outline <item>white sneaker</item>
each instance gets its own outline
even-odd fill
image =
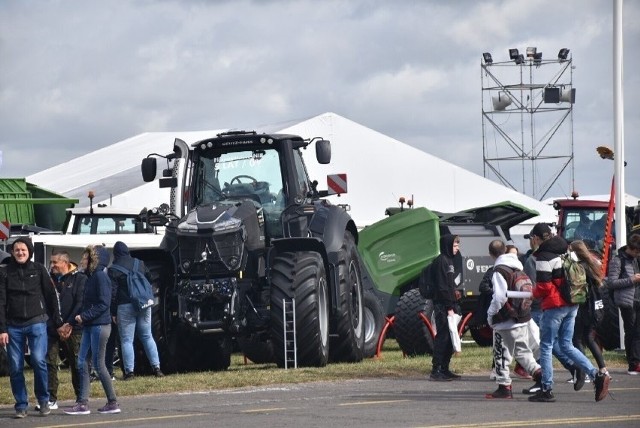
[[[50,400],[49,404],[49,408],[52,410],[54,410],[58,409],[58,406],[57,401],[56,401],[51,402]],[[35,405],[35,411],[40,411],[40,405],[39,404]]]

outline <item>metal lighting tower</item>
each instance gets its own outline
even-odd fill
[[[520,54],[518,49],[509,49],[509,61],[494,62],[490,53],[484,53],[481,63],[482,102],[483,162],[483,177],[495,179],[504,185],[540,200],[544,199],[551,189],[557,187],[556,194],[570,194],[574,189],[573,109],[576,91],[572,82],[573,65],[568,49],[564,48],[559,51],[557,59],[542,59],[542,54],[534,47],[528,47],[525,54]],[[568,171],[569,179],[563,188],[561,178],[566,176]]]

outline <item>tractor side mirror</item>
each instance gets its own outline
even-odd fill
[[[155,180],[157,168],[156,162],[156,158],[153,157],[143,158],[141,165],[141,169],[143,180],[146,182],[151,182]]]
[[[315,143],[316,154],[316,158],[319,164],[329,164],[331,159],[331,146],[329,140],[317,140]]]

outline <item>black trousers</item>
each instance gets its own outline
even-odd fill
[[[640,307],[634,305],[634,308],[620,308],[620,312],[623,320],[624,332],[625,352],[630,370],[640,363]]]
[[[453,353],[453,347],[447,321],[447,310],[445,306],[434,302],[434,316],[437,332],[434,341],[434,346],[432,358],[432,370],[443,369],[448,370]]]

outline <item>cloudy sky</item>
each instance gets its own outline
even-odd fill
[[[483,135],[491,157],[510,156],[495,130],[482,127],[483,100],[481,64],[482,52],[491,52],[495,62],[508,60],[508,49],[536,46],[545,59],[554,59],[561,47],[569,48],[573,59],[572,82],[577,91],[573,114],[573,139],[575,162],[575,187],[582,195],[608,193],[614,163],[597,158],[595,147],[602,145],[613,147],[613,0],[413,1],[311,1],[99,0],[4,0],[0,2],[0,149],[3,155],[0,177],[23,177],[142,132],[232,128],[241,129],[305,119],[326,112],[335,113],[477,173],[483,174]],[[640,2],[627,0],[624,5],[625,128],[626,192],[640,196],[640,72]],[[524,180],[516,162],[502,161],[496,167],[519,190],[535,193],[528,171]],[[557,165],[536,161],[537,186],[544,187],[557,170]],[[561,196],[571,194],[572,184],[568,167],[547,196]],[[544,155],[570,154],[570,132],[559,141],[551,140]],[[534,138],[525,129],[522,145],[543,141],[546,130],[536,128],[545,120],[536,118]],[[520,123],[520,114],[505,114],[497,121],[501,127]]]

